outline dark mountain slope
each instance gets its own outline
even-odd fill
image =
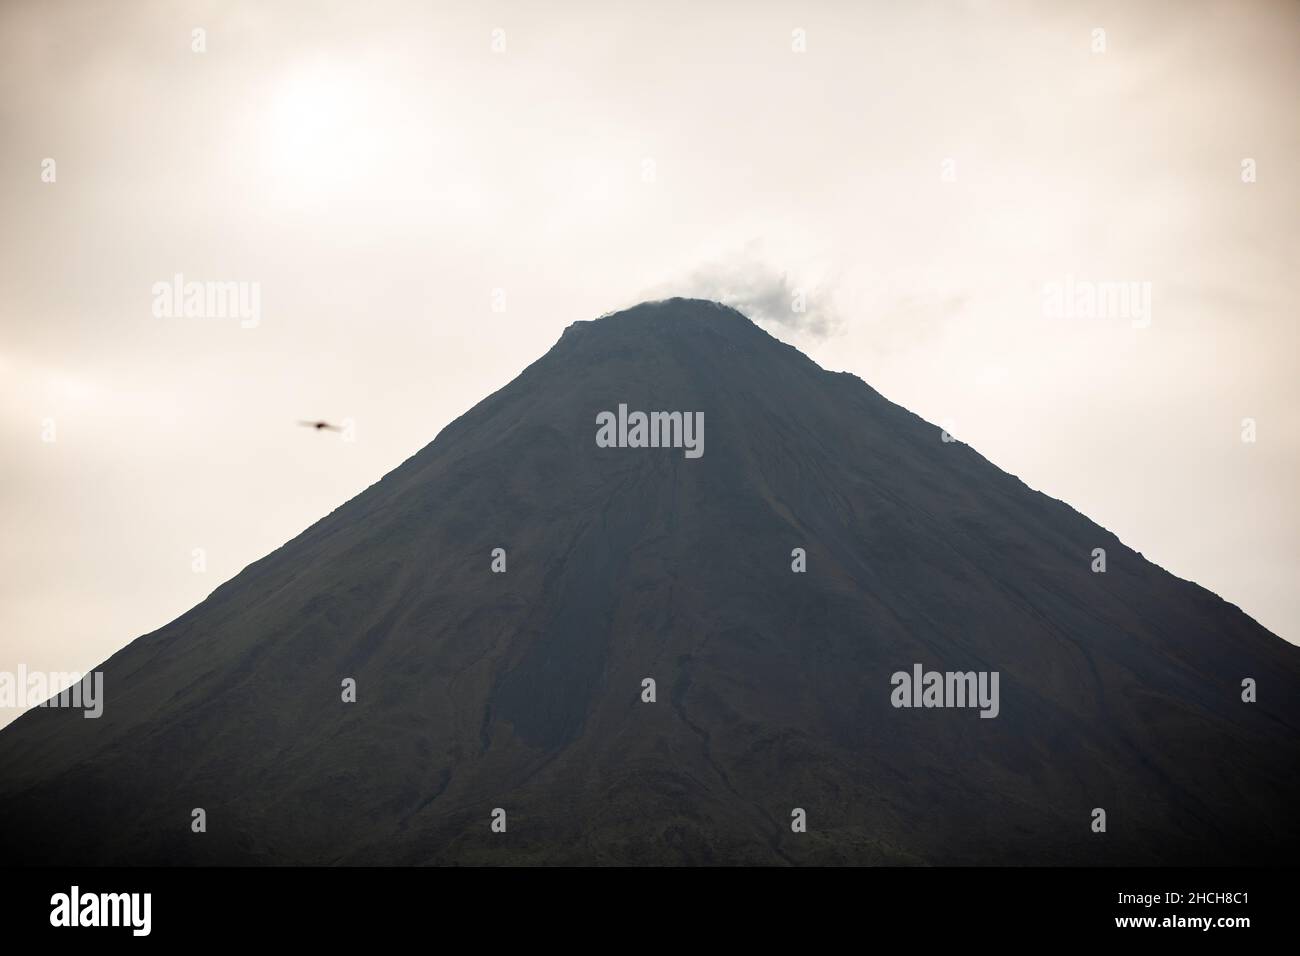
[[[828,373],[728,308],[674,299],[571,326],[553,349],[384,479],[242,573],[172,624],[137,640],[105,664],[105,715],[96,721],[62,710],[33,710],[0,734],[0,848],[11,861],[117,863],[1247,863],[1292,862],[1300,845],[1300,652],[1206,590],[1170,575],[1067,506],[1032,490],[849,375]],[[1000,672],[1000,716],[982,720],[974,709],[894,709],[889,676],[918,662],[931,669]],[[596,415],[623,402],[631,409],[703,411],[705,452],[596,447]],[[1241,678],[1259,681],[1259,703],[1241,702]],[[508,573],[490,573],[491,550],[507,549]],[[493,808],[508,810],[508,833],[489,831]],[[193,807],[208,811],[208,833],[190,832]],[[808,833],[790,832],[793,807],[808,811]],[[358,702],[340,702],[340,681],[356,678]],[[1107,833],[1090,832],[1092,808],[1107,810]],[[807,549],[808,573],[791,573],[794,547]],[[658,702],[640,701],[642,678],[657,680]],[[1107,573],[1090,572],[1094,547],[1107,549]]]

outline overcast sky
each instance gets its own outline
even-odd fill
[[[394,467],[551,346],[567,324],[670,293],[727,298],[827,368],[856,373],[889,398],[948,428],[1002,468],[1084,512],[1170,572],[1206,585],[1288,640],[1300,642],[1300,434],[1296,278],[1300,260],[1300,7],[1286,2],[584,3],[6,2],[0,16],[0,670],[89,670],[138,635],[156,629]],[[261,319],[157,317],[152,288],[180,273],[188,280],[257,282]],[[1066,283],[1133,282],[1150,291],[1150,319],[1048,315],[1044,288]],[[348,436],[299,429],[298,418],[351,419]]]

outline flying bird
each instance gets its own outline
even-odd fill
[[[307,427],[311,427],[317,430],[327,429],[333,431],[343,431],[341,427],[331,424],[325,421],[304,421],[300,420],[299,425]]]

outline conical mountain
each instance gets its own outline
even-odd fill
[[[1300,847],[1300,652],[1207,590],[1169,574],[1067,505],[1033,490],[850,375],[829,373],[727,307],[676,298],[570,326],[549,352],[379,482],[225,584],[180,619],[135,641],[104,664],[104,716],[36,709],[0,733],[0,848],[11,861],[90,863],[1287,863]],[[600,447],[596,416],[625,411],[703,413],[702,447]],[[997,673],[997,708],[897,707],[895,673]],[[1244,679],[1256,681],[1258,701],[1242,701]],[[192,831],[194,809],[206,811],[206,833]],[[1093,571],[1095,548],[1106,550],[1106,571]],[[343,701],[344,680],[355,680],[356,702]],[[491,829],[496,809],[505,811],[505,833]]]

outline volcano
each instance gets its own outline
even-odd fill
[[[1300,652],[1209,591],[1168,573],[1065,504],[1039,493],[849,374],[830,372],[720,304],[673,298],[569,326],[552,349],[380,481],[226,583],[181,618],[131,643],[103,665],[102,717],[56,708],[31,710],[0,734],[0,852],[10,864],[1042,864],[1135,865],[1292,863],[1300,846]]]

